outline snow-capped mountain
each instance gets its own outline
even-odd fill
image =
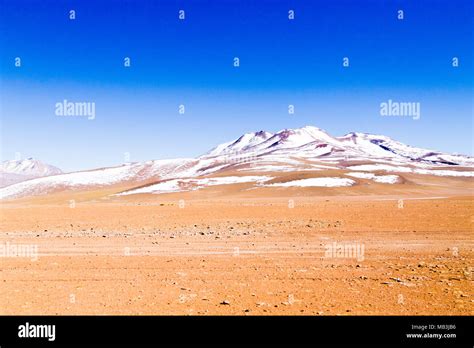
[[[11,160],[5,161],[0,164],[0,187],[11,185],[23,181],[35,178],[61,174],[62,172],[59,168],[31,158],[18,160]]]
[[[206,159],[180,158],[178,159],[154,160],[135,163],[127,163],[120,166],[90,170],[37,178],[12,185],[0,189],[0,198],[31,196],[46,194],[60,190],[93,188],[124,184],[131,185],[142,185],[151,181],[155,181],[176,178],[198,177],[214,173],[232,164],[225,159],[223,161],[212,159]]]
[[[209,157],[217,156],[225,154],[230,154],[241,151],[245,151],[262,142],[270,138],[273,134],[268,132],[262,131],[252,133],[247,133],[243,135],[237,139],[233,141],[227,142],[219,145],[210,151],[207,155]]]
[[[470,166],[474,164],[474,158],[461,155],[453,155],[431,150],[412,147],[396,141],[386,136],[352,132],[340,137],[333,137],[323,130],[316,127],[307,126],[299,129],[285,129],[273,134],[263,131],[246,134],[235,141],[221,144],[202,157],[205,158],[231,155],[237,153],[252,153],[260,155],[276,154],[307,158],[321,158],[338,161],[345,160],[396,160],[406,163],[424,163],[428,165],[455,165]],[[251,139],[243,146],[235,147],[242,139]]]
[[[37,161],[14,164],[14,160],[5,163],[2,171],[10,173],[33,173],[41,177],[17,183],[0,189],[0,198],[12,198],[47,194],[57,191],[91,189],[116,185],[131,187],[140,187],[137,193],[147,192],[146,186],[150,185],[162,193],[165,188],[175,192],[185,187],[201,188],[211,185],[251,182],[261,186],[265,185],[263,179],[269,180],[275,177],[253,175],[239,178],[236,174],[267,172],[279,173],[290,172],[337,170],[352,178],[327,178],[333,183],[357,184],[353,179],[372,179],[377,182],[395,183],[399,182],[397,175],[380,176],[360,172],[375,171],[410,173],[424,175],[459,177],[473,177],[474,172],[468,170],[474,166],[474,157],[448,154],[409,146],[385,136],[360,133],[351,133],[338,137],[331,136],[324,130],[310,126],[297,129],[285,129],[273,134],[265,131],[244,134],[236,139],[217,146],[207,153],[197,158],[187,158],[130,163],[115,167],[63,174],[57,168],[41,164]],[[303,185],[314,184],[322,180],[309,179]],[[218,174],[220,179],[205,179]],[[288,187],[274,182],[273,186]]]

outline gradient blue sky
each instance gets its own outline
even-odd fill
[[[246,132],[264,129],[269,131],[315,125],[337,136],[353,131],[383,134],[411,145],[449,152],[473,154],[473,2],[469,0],[449,1],[331,0],[323,1],[273,0],[89,1],[26,1],[0,0],[1,159],[12,159],[17,151],[24,157],[34,157],[68,171],[120,164],[124,161],[124,152],[129,152],[132,161],[200,155],[221,142],[231,140]],[[55,103],[63,100],[96,102],[96,120],[55,116]],[[416,121],[408,117],[383,117],[379,115],[380,103],[388,100],[421,102],[421,119]],[[130,68],[123,68],[123,58],[129,56],[133,62]],[[450,63],[453,56],[459,57],[460,66],[454,69]],[[178,20],[178,9],[186,10],[186,21]],[[342,68],[342,57],[350,57],[350,68]],[[296,20],[288,21],[288,9],[295,9]],[[295,104],[296,114],[288,115],[287,104]],[[14,67],[14,57],[22,57],[22,68]],[[76,21],[68,20],[69,9],[76,10]],[[405,20],[397,20],[397,9],[404,9]],[[232,64],[235,56],[241,59],[241,66],[235,69]],[[178,104],[186,105],[185,115],[178,114]]]

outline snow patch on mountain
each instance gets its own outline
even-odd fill
[[[352,186],[356,182],[350,179],[337,177],[320,177],[318,178],[312,178],[296,180],[282,183],[275,183],[266,185],[264,186],[281,187],[343,187]]]
[[[374,164],[372,165],[361,165],[351,166],[347,167],[347,169],[363,171],[381,171],[394,172],[413,173],[427,175],[443,176],[466,177],[474,177],[474,171],[461,171],[447,170],[425,169],[414,169],[407,167],[398,166],[394,166],[379,164]]]
[[[376,182],[381,183],[394,184],[398,182],[400,178],[396,175],[376,175],[372,173],[358,172],[351,172],[346,174],[346,175],[358,178],[365,179],[370,179],[375,181]]]
[[[440,176],[464,177],[474,177],[474,171],[462,171],[442,170],[432,170],[420,169],[416,169],[412,171],[417,174],[431,175]]]
[[[157,194],[191,191],[200,189],[206,187],[211,186],[226,185],[252,182],[261,183],[273,179],[273,177],[265,176],[229,176],[227,177],[204,178],[200,179],[177,179],[169,180],[137,189],[135,189],[117,194],[117,196],[148,193]]]

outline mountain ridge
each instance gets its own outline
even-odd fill
[[[472,172],[464,171],[463,167],[474,168],[474,157],[447,153],[409,146],[386,136],[355,132],[351,132],[339,137],[332,136],[324,130],[313,126],[306,126],[301,128],[281,130],[275,133],[261,131],[246,133],[235,139],[218,145],[206,153],[196,158],[184,158],[128,163],[117,166],[62,174],[52,170],[53,174],[29,179],[9,185],[0,189],[0,198],[20,197],[45,194],[59,190],[81,189],[116,185],[126,183],[140,185],[169,180],[188,180],[228,172],[287,171],[285,172],[315,171],[332,169],[351,170],[358,166],[370,170],[380,170],[406,173],[411,172],[424,175],[451,176],[471,176]]]
[[[62,174],[62,170],[56,167],[30,157],[30,158],[15,160],[7,160],[0,163],[0,187],[4,187],[10,185],[23,181],[40,177]]]

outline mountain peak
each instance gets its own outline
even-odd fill
[[[309,131],[319,132],[328,133],[325,130],[315,126],[307,125],[299,129]]]
[[[37,177],[41,176],[45,176],[59,174],[63,172],[58,168],[35,159],[32,157],[28,157],[30,158],[15,160],[6,160],[0,164],[0,173],[6,173],[24,175]]]
[[[314,158],[321,156],[325,158],[338,158],[342,156],[359,160],[384,159],[396,159],[400,161],[422,161],[428,164],[456,164],[469,163],[473,160],[459,155],[455,158],[451,155],[413,147],[394,140],[387,136],[356,132],[351,132],[339,137],[334,137],[324,130],[314,126],[308,125],[303,127],[294,129],[286,128],[279,131],[274,134],[261,130],[256,132],[246,133],[235,140],[217,146],[201,158],[215,157],[223,155],[228,156],[235,154],[249,153],[253,155],[260,154],[275,154],[295,157]]]

